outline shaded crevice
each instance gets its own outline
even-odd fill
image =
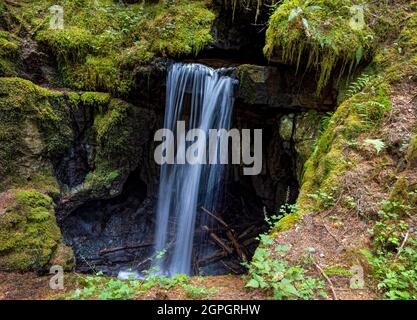
[[[89,139],[94,120],[94,112],[88,108],[84,108],[75,106],[71,106],[71,109],[69,113],[71,117],[71,123],[73,135],[73,141],[68,151],[60,157],[54,160],[54,166],[55,174],[61,186],[66,189],[75,187],[79,185],[84,181],[86,176],[92,169],[89,164],[88,150],[91,149]]]
[[[140,177],[140,170],[135,170],[128,178],[120,195],[112,199],[88,201],[77,209],[61,223],[61,229],[65,242],[73,247],[77,261],[76,270],[82,272],[94,272],[100,270],[107,274],[116,274],[121,268],[135,267],[135,263],[139,263],[142,258],[146,257],[152,247],[152,233],[154,228],[153,205],[153,200],[147,197],[147,187]],[[138,246],[145,243],[149,245]]]

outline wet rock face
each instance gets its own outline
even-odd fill
[[[59,221],[63,220],[76,209],[88,201],[114,198],[122,192],[123,186],[131,173],[139,167],[141,178],[146,182],[148,190],[153,190],[155,182],[153,180],[157,174],[152,155],[153,139],[157,118],[154,112],[125,102],[117,99],[113,99],[98,107],[85,109],[83,103],[73,114],[73,124],[74,142],[65,154],[55,161],[55,171],[61,185],[62,195],[57,207]],[[97,112],[97,108],[103,108],[103,112]]]
[[[240,82],[237,94],[237,98],[245,104],[270,108],[301,110],[306,109],[313,109],[323,111],[333,110],[336,104],[336,92],[329,86],[325,88],[320,98],[316,94],[316,86],[315,75],[306,73],[304,76],[296,75],[293,69],[285,66],[268,66],[242,65],[237,68],[238,78]]]
[[[293,159],[295,162],[295,172],[299,185],[302,184],[304,164],[313,152],[320,133],[321,120],[325,115],[325,113],[321,113],[314,110],[311,110],[307,112],[293,113],[282,116],[279,121],[279,135],[284,142],[284,146],[287,150],[291,150]]]

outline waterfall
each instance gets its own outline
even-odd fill
[[[174,133],[178,140],[169,142],[176,144],[177,152],[175,164],[162,164],[160,174],[160,183],[157,207],[157,214],[155,242],[155,252],[169,251],[169,257],[159,260],[158,265],[164,274],[190,274],[196,218],[200,205],[209,210],[215,210],[217,200],[221,186],[222,174],[224,165],[218,164],[187,164],[178,150],[184,150],[192,142],[183,143],[178,137],[177,121],[185,120],[187,124],[187,129],[201,128],[208,136],[209,129],[229,129],[234,99],[234,85],[236,80],[225,75],[226,69],[214,69],[198,64],[174,64],[169,71],[167,81],[164,128],[169,129]],[[219,140],[217,137],[217,147]]]

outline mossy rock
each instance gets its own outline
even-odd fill
[[[269,85],[271,74],[271,68],[267,67],[254,65],[245,64],[239,66],[236,71],[239,82],[237,97],[249,104],[262,104],[267,105],[270,98]]]
[[[18,67],[17,63],[19,54],[20,44],[18,40],[8,32],[4,31],[0,31],[0,76],[4,77],[5,76],[9,77],[17,75]]]
[[[359,93],[342,103],[330,119],[327,127],[320,137],[313,153],[306,163],[304,169],[303,183],[298,201],[299,208],[305,213],[312,207],[320,208],[320,200],[314,200],[308,195],[312,194],[325,193],[333,196],[340,184],[339,179],[350,167],[354,165],[355,159],[351,157],[346,158],[346,152],[359,136],[360,134],[372,131],[376,127],[381,124],[387,112],[391,111],[391,103],[388,93],[389,87],[385,81],[381,80],[375,80],[376,82],[370,84]]]
[[[135,90],[135,69],[140,65],[148,63],[156,56],[166,56],[177,57],[182,55],[195,54],[214,41],[211,32],[216,15],[208,8],[206,0],[188,1],[183,0],[173,1],[144,2],[122,5],[118,2],[105,0],[87,1],[76,1],[64,0],[60,3],[64,8],[65,28],[61,30],[50,30],[47,15],[43,14],[34,15],[34,12],[46,13],[50,5],[49,1],[40,1],[35,4],[22,4],[22,14],[36,30],[36,39],[51,50],[55,56],[58,63],[63,86],[84,91],[103,91],[111,93],[118,97],[126,97]]]
[[[70,271],[74,269],[75,265],[75,257],[72,248],[63,244],[64,243],[60,243],[51,258],[48,263],[48,267],[57,266],[61,266],[64,270],[65,271]]]
[[[411,138],[410,142],[410,146],[409,146],[407,154],[406,159],[408,166],[410,169],[414,169],[417,168],[417,134],[416,134]]]
[[[280,123],[279,130],[280,136],[283,140],[288,142],[292,140],[293,139],[294,127],[294,114],[288,114],[290,115],[285,115],[280,119]]]
[[[285,0],[281,5],[277,6],[269,20],[269,24],[266,34],[266,44],[264,50],[267,57],[272,58],[277,55],[281,55],[282,61],[298,65],[307,57],[305,65],[309,67],[314,66],[319,72],[317,90],[318,95],[328,82],[336,68],[339,64],[339,79],[346,72],[348,73],[366,57],[369,56],[375,46],[375,33],[365,24],[360,27],[355,28],[351,26],[352,14],[350,10],[356,2],[349,0],[317,0],[306,3],[296,0]]]
[[[72,140],[72,130],[70,124],[69,108],[63,93],[45,89],[35,85],[29,81],[18,78],[0,78],[0,178],[1,184],[0,189],[6,189],[8,185],[21,178],[28,178],[33,174],[45,173],[47,177],[52,171],[48,160],[65,152]]]
[[[10,191],[13,195],[13,203],[0,213],[0,270],[13,271],[26,271],[31,270],[40,271],[44,270],[50,260],[55,254],[58,247],[62,245],[60,230],[56,223],[53,202],[51,198],[34,190],[27,190],[18,189]],[[63,262],[71,260],[72,252],[68,251],[66,253],[67,258]],[[71,265],[67,264],[63,266],[68,269]]]

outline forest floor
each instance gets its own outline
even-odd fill
[[[68,298],[71,291],[74,291],[78,286],[77,278],[82,276],[71,273],[64,278],[64,290],[53,290],[48,286],[52,275],[47,275],[41,276],[34,273],[10,273],[0,272],[0,300],[44,300]],[[266,295],[259,291],[250,290],[245,288],[245,282],[243,278],[239,276],[210,276],[202,278],[191,278],[189,284],[200,288],[211,289],[215,289],[211,295],[203,299],[224,300],[256,300],[265,299]],[[173,300],[192,299],[184,289],[179,287],[165,290],[161,289],[151,289],[144,294],[137,296],[137,300]]]
[[[0,300],[45,300],[66,299],[70,298],[71,292],[78,288],[77,279],[78,276],[72,273],[64,279],[64,290],[53,290],[49,288],[50,275],[40,276],[34,273],[2,273],[0,275]],[[245,288],[245,280],[240,276],[210,276],[202,278],[191,278],[189,284],[199,288],[214,289],[213,293],[203,299],[205,300],[257,300],[268,299],[267,294],[259,290],[255,290]],[[136,297],[137,300],[174,300],[193,299],[186,290],[180,287],[175,287],[170,289],[151,289],[144,294]],[[338,299],[349,300],[376,299],[375,295],[369,290],[354,290],[349,288],[344,281],[334,282],[337,286]],[[330,294],[329,299],[333,299]]]

